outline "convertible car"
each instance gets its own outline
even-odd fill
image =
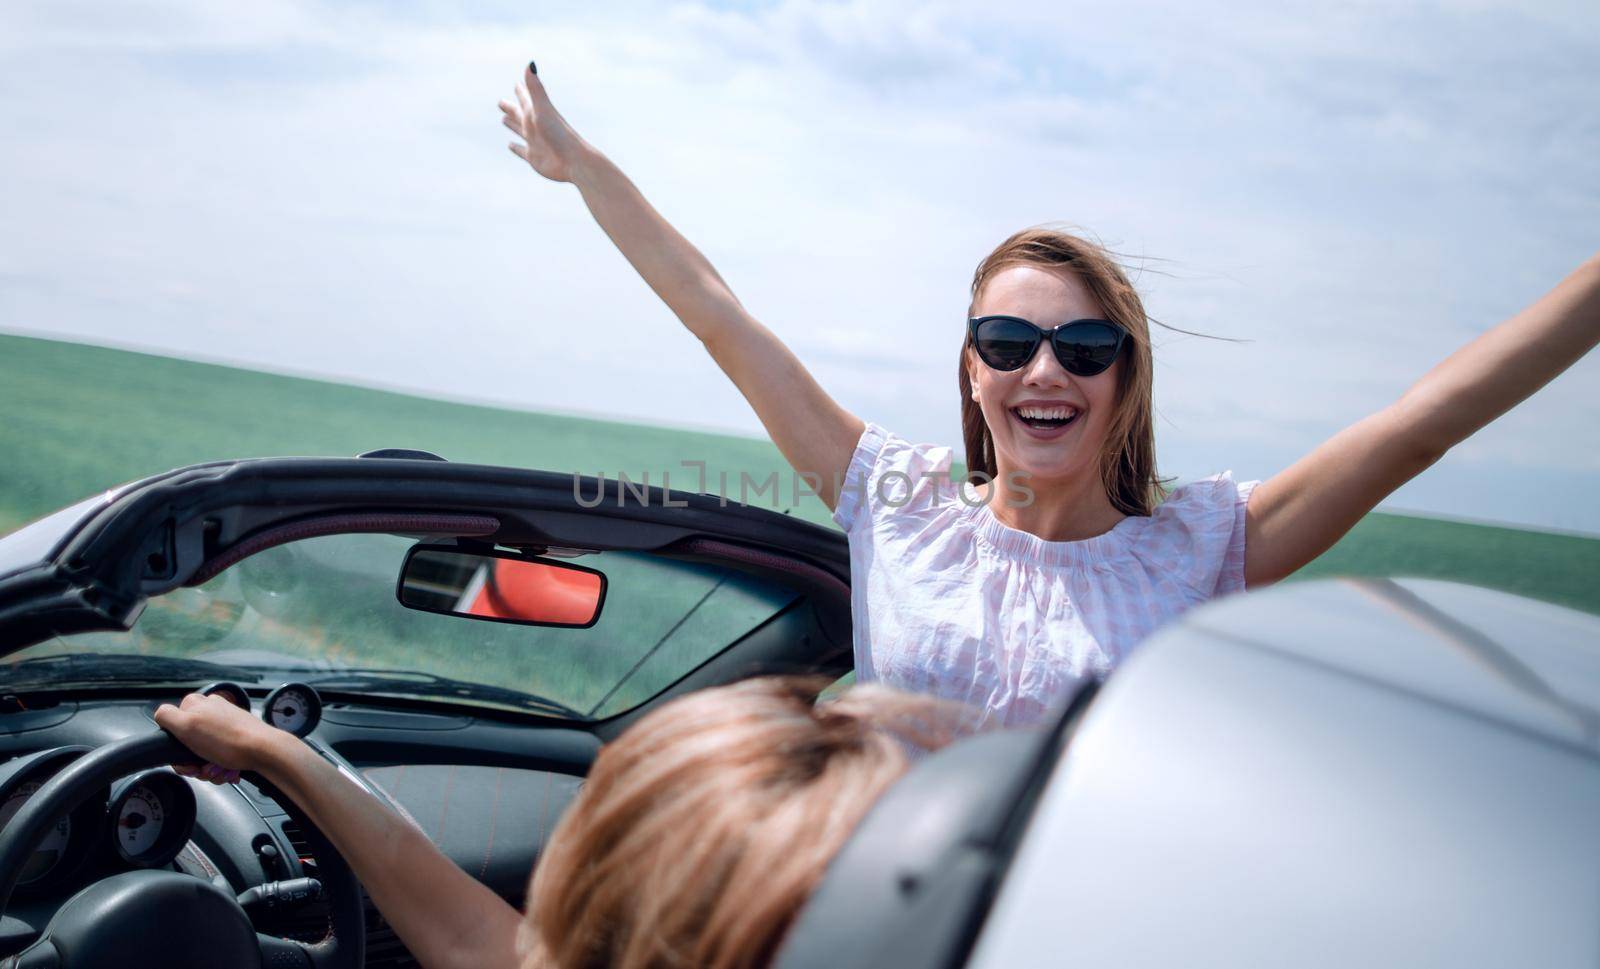
[[[258,779],[221,787],[185,779],[168,768],[193,757],[152,723],[153,708],[198,688],[220,693],[301,737],[349,777],[413,821],[465,870],[518,906],[545,839],[602,745],[654,706],[684,692],[768,672],[851,673],[848,553],[842,534],[782,515],[693,495],[545,473],[449,463],[419,452],[382,451],[350,459],[258,459],[193,466],[116,488],[0,538],[0,914],[0,967],[415,966],[332,846],[289,801]],[[1083,966],[1600,966],[1600,618],[1441,581],[1334,581],[1297,583],[1212,602],[1155,634],[1106,685],[1086,685],[1045,729],[981,734],[923,759],[867,816],[799,917],[775,963],[779,969]]]

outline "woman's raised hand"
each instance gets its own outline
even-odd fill
[[[286,734],[220,696],[189,694],[176,706],[164,704],[154,712],[155,723],[209,763],[197,768],[179,767],[180,773],[219,783],[237,780],[239,770],[257,770],[268,747]]]
[[[512,100],[500,101],[505,124],[523,138],[509,149],[547,179],[574,183],[596,221],[649,286],[700,341],[751,404],[777,446],[797,471],[816,476],[824,502],[831,508],[838,502],[834,478],[842,477],[865,425],[833,401],[778,337],[750,316],[709,261],[656,211],[617,166],[577,134],[554,109],[530,63]]]
[[[553,107],[531,61],[516,87],[513,98],[499,101],[499,106],[503,113],[502,122],[522,139],[511,142],[508,148],[545,178],[560,182],[570,182],[578,155],[588,147],[582,139]]]

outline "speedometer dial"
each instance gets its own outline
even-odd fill
[[[147,854],[156,844],[161,833],[165,816],[165,809],[160,797],[143,784],[138,784],[130,789],[126,798],[122,802],[116,818],[117,838],[118,847],[125,857],[135,857]]]
[[[29,858],[18,878],[19,884],[25,884],[47,875],[58,863],[65,851],[71,835],[71,817],[62,817],[50,828]],[[0,807],[0,828],[4,828],[18,812],[29,798],[41,788],[42,784],[36,781],[29,781],[16,788]]]
[[[172,772],[162,769],[145,772],[126,781],[115,792],[110,813],[112,836],[118,856],[132,865],[149,868],[168,865],[188,840],[193,829],[196,811],[194,795],[188,783]]]
[[[319,696],[311,686],[299,683],[290,683],[282,685],[267,696],[263,709],[263,717],[269,724],[303,738],[313,731],[320,720],[322,703]]]

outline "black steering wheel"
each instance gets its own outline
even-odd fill
[[[257,933],[231,891],[187,874],[161,870],[133,870],[102,879],[74,895],[57,912],[36,942],[20,953],[0,962],[0,969],[137,969],[280,966],[284,969],[361,969],[365,960],[365,926],[361,887],[348,865],[321,832],[307,822],[303,828],[319,864],[319,877],[330,906],[330,933],[315,945]],[[198,763],[200,759],[165,731],[110,743],[86,754],[59,771],[28,800],[0,834],[0,917],[4,913],[24,866],[55,821],[120,776],[169,764]]]

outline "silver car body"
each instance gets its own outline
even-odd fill
[[[1213,603],[1148,641],[1106,685],[1084,717],[1042,795],[968,964],[979,969],[1055,966],[1404,967],[1594,967],[1600,964],[1600,617],[1473,587],[1425,580],[1347,580],[1284,586]]]

